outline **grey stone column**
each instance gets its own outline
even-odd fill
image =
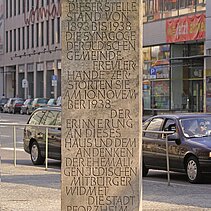
[[[34,79],[33,77],[34,83],[34,98],[38,97],[37,96],[37,67],[36,62],[33,63],[34,75]]]
[[[25,78],[28,82],[27,71],[27,64],[24,64],[24,80]],[[27,99],[28,97],[28,87],[26,88],[24,88],[24,98]]]
[[[58,79],[58,73],[57,60],[54,60],[54,75],[57,75],[57,81]],[[57,96],[57,92],[58,80],[57,82],[57,86],[54,86],[54,97],[55,99],[59,96]]]
[[[21,83],[21,81],[19,81],[19,67],[20,66],[16,65],[16,77],[15,75],[16,79],[16,97],[18,95],[19,97],[19,83]]]
[[[43,74],[43,97],[46,98],[47,94],[47,65],[45,60],[43,63],[44,67]]]
[[[141,93],[142,87],[140,66],[142,68],[140,51],[141,47],[141,25],[142,17],[141,10],[143,1],[118,0],[93,0],[89,1],[77,0],[64,0],[62,6],[63,10],[62,17],[62,151],[62,211],[98,211],[137,211],[141,209],[141,194],[140,190],[141,184],[140,161],[142,109]]]

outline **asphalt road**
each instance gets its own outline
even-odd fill
[[[1,211],[27,211],[31,210],[36,211],[59,211],[61,206],[60,175],[61,163],[50,159],[48,171],[45,171],[45,166],[33,166],[30,159],[30,156],[24,152],[22,139],[23,133],[23,128],[20,127],[17,131],[17,166],[14,168],[13,161],[13,147],[12,128],[5,127],[0,128],[1,152]],[[142,201],[143,210],[157,210],[166,211],[170,210],[175,211],[185,210],[190,211],[194,210],[198,211],[211,210],[211,178],[207,176],[202,184],[192,184],[188,183],[184,174],[175,173],[171,172],[171,183],[169,187],[167,184],[167,175],[165,171],[150,171],[148,176],[143,179],[143,203]],[[22,124],[26,123],[29,116],[23,115],[4,114],[0,113],[0,122],[14,122]]]

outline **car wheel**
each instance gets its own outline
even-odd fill
[[[32,163],[35,165],[40,165],[44,164],[45,159],[41,154],[41,153],[38,143],[35,141],[34,141],[31,146],[31,150],[30,151]]]
[[[189,182],[192,183],[196,183],[200,182],[201,178],[201,175],[200,166],[197,158],[193,156],[190,156],[187,161],[186,166],[186,172],[188,179]]]
[[[146,167],[144,163],[141,165],[143,165],[142,168],[142,176],[145,177],[146,177],[149,171],[150,170]]]

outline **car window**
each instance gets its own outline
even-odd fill
[[[61,112],[58,112],[58,114],[56,120],[56,125],[61,126]]]
[[[41,122],[41,124],[48,125],[55,125],[57,116],[58,115],[58,111],[47,111],[43,118]]]
[[[38,98],[37,103],[43,103],[47,104],[48,100],[46,99],[39,99]]]
[[[148,131],[161,131],[162,126],[164,121],[162,118],[154,118],[149,124],[146,129]],[[147,131],[144,135],[144,137],[153,138],[158,138],[162,135],[159,134],[153,133],[147,133]]]
[[[29,121],[29,124],[37,125],[40,124],[41,121],[45,113],[45,111],[38,111],[34,113],[31,117]]]
[[[167,119],[163,128],[164,131],[176,132],[176,124],[175,120],[171,119]]]

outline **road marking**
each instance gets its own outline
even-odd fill
[[[8,135],[0,135],[0,137],[4,138],[8,138],[12,136]]]
[[[188,187],[192,186],[192,184],[188,182],[185,182],[188,184],[184,184],[175,182],[173,182],[171,180],[169,188],[170,187],[177,186],[181,186],[185,187],[190,186]],[[143,182],[146,182],[160,184],[166,184],[164,185],[168,186],[168,182],[166,181],[167,182],[163,181],[159,181],[153,180],[144,179]],[[211,187],[207,186],[205,187],[209,189],[211,188]],[[198,184],[203,186],[205,185],[203,184]]]
[[[8,148],[4,147],[6,148],[1,148],[1,150],[3,150],[14,151],[14,148]],[[16,151],[24,151],[24,149],[18,148],[16,148]]]

